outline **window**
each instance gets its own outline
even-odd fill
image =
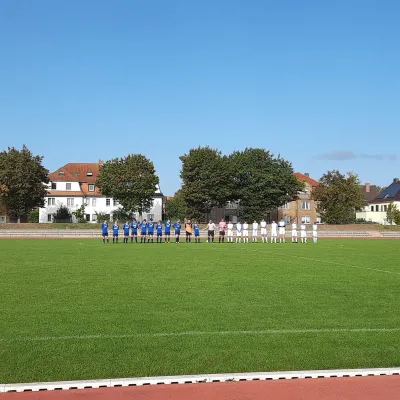
[[[74,198],[67,198],[67,206],[72,207],[70,206],[74,206]]]
[[[307,201],[308,202],[302,202],[301,209],[306,210],[310,210],[311,208],[311,203]]]
[[[322,220],[321,221],[321,217],[317,217],[316,220],[317,224],[321,224]]]
[[[54,206],[55,204],[55,198],[48,198],[48,206]]]
[[[63,171],[59,171],[58,175],[60,176],[64,176],[65,175]]]
[[[66,190],[71,190],[71,183],[66,183]]]
[[[54,182],[51,183],[51,188],[52,190],[56,190],[57,188],[57,184]]]
[[[289,215],[285,215],[284,217],[284,221],[286,224],[290,224],[290,216]]]
[[[283,209],[288,210],[290,209],[290,203],[287,203],[285,204],[279,208]]]
[[[302,216],[301,219],[302,224],[310,224],[310,216]]]
[[[118,200],[113,200],[113,205],[115,206],[119,205],[119,204]]]
[[[147,220],[154,219],[154,214],[147,214]]]
[[[95,222],[97,221],[97,214],[93,214],[92,217],[92,221]]]
[[[384,211],[387,212],[387,205],[384,205]]]
[[[86,176],[90,177],[94,175],[93,174],[92,172],[88,172],[87,171]]]
[[[86,214],[85,217],[86,217],[86,221],[88,221],[89,223],[90,219],[90,214]]]
[[[111,199],[107,198],[106,201],[106,206],[110,206],[111,202]]]
[[[88,189],[90,192],[94,192],[95,190],[95,185],[94,184],[90,184],[88,185]]]
[[[0,216],[0,223],[6,223],[6,216]]]
[[[92,207],[96,207],[96,198],[93,198],[92,201]]]
[[[52,222],[53,220],[53,214],[48,214],[47,216],[47,220],[48,222]]]

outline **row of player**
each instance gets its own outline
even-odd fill
[[[132,222],[127,221],[123,226],[124,243],[128,243],[131,232],[131,242],[138,242],[138,235],[140,230],[140,243],[153,242],[155,234],[157,243],[162,243],[164,234],[164,242],[170,243],[171,229],[174,229],[175,243],[180,243],[180,238],[182,226],[178,218],[173,224],[169,219],[163,224],[160,220],[156,223],[151,220],[139,222],[134,219]],[[230,220],[227,224],[223,218],[217,226],[211,219],[207,225],[207,242],[214,242],[215,231],[218,229],[219,237],[219,242],[224,242],[226,233],[229,242],[233,242],[234,232],[235,230],[236,243],[249,242],[249,224],[246,222],[238,222],[235,226]],[[286,232],[286,223],[282,220],[277,223],[273,220],[270,231],[271,243],[277,243],[277,237],[280,243],[285,242]],[[264,219],[259,223],[255,221],[251,224],[252,232],[252,241],[257,243],[259,235],[258,232],[259,226],[262,242],[268,243],[267,224]],[[200,242],[200,225],[196,222],[193,223],[188,219],[184,225],[186,240],[189,244],[193,233],[196,244]],[[102,235],[104,244],[109,242],[108,235],[108,221],[102,222]],[[120,227],[117,222],[112,225],[113,239],[114,244],[118,242]],[[307,243],[307,228],[305,224],[300,224],[300,235],[302,243]],[[293,243],[298,243],[298,232],[296,223],[292,223],[291,226]],[[312,227],[312,234],[314,243],[317,243],[318,237],[318,227],[316,221]]]

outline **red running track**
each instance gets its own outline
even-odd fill
[[[116,388],[71,390],[59,391],[14,393],[0,394],[1,400],[78,400],[82,399],[93,400],[164,400],[168,399],[181,400],[323,400],[400,400],[400,376],[375,376],[373,377],[328,378],[238,382],[162,385]]]

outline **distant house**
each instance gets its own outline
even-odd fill
[[[275,215],[277,220],[283,219],[286,224],[294,223],[301,224],[312,224],[314,221],[321,222],[320,216],[318,212],[316,202],[311,197],[313,189],[319,185],[318,181],[309,177],[309,173],[302,173],[296,172],[295,175],[298,181],[303,182],[305,186],[304,190],[298,193],[298,199],[287,203],[278,209]]]
[[[106,213],[110,219],[114,211],[121,207],[116,200],[102,195],[96,185],[96,180],[103,162],[98,163],[69,163],[60,168],[49,175],[48,195],[45,199],[45,206],[39,209],[39,223],[49,223],[54,222],[54,216],[61,205],[66,206],[71,213],[79,208],[85,204],[85,217],[87,222],[97,222],[97,213]],[[162,200],[163,196],[159,189],[154,193],[153,206],[149,213],[143,214],[143,218],[158,220],[162,218]]]
[[[379,187],[375,185],[371,185],[370,183],[365,183],[365,185],[360,186],[360,188],[368,204],[369,203],[372,201],[377,197],[380,192],[380,191]]]
[[[385,189],[380,192],[375,198],[370,201],[363,211],[356,213],[356,219],[363,219],[369,222],[373,222],[386,225],[388,224],[387,217],[387,209],[390,203],[392,202],[397,205],[397,208],[400,209],[400,182],[398,178],[394,178],[392,183]]]

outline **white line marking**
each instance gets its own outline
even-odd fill
[[[285,257],[288,256],[300,259],[303,259],[317,262],[330,264],[338,266],[342,266],[361,269],[372,270],[370,271],[381,272],[391,274],[400,275],[400,272],[396,272],[392,271],[378,269],[367,267],[354,265],[339,263],[332,261],[315,259],[313,258],[300,256],[289,254],[285,254]]]
[[[52,341],[83,340],[95,340],[118,339],[170,337],[195,336],[238,335],[268,335],[281,334],[328,333],[377,333],[400,332],[400,328],[338,328],[314,329],[277,329],[255,330],[212,331],[189,331],[177,332],[143,333],[121,334],[104,334],[82,335],[60,336],[23,337],[9,338],[1,338],[0,342],[29,342]]]

